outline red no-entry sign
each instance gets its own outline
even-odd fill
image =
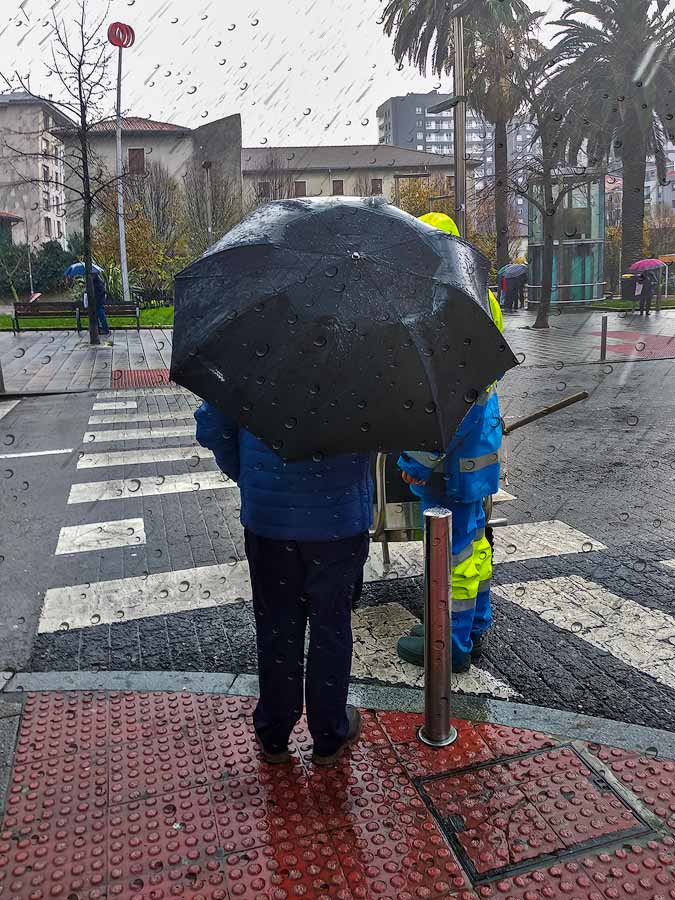
[[[115,46],[122,48],[127,48],[133,45],[135,38],[135,33],[132,27],[127,24],[119,22],[114,22],[109,26],[107,34],[109,42]]]

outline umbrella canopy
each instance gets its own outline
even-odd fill
[[[629,271],[634,273],[639,272],[646,271],[658,268],[665,268],[666,264],[662,260],[654,258],[646,259],[640,260],[629,267]]]
[[[70,277],[83,277],[85,274],[85,263],[81,261],[71,264],[65,271],[63,276]],[[99,273],[103,270],[99,266],[92,262],[92,270]]]
[[[175,278],[175,318],[171,378],[219,407],[270,446],[284,459],[402,447],[442,450],[480,392],[518,362],[489,316],[487,293],[488,260],[466,242],[419,221],[379,198],[305,198],[270,202],[256,210]]]
[[[502,267],[498,272],[499,277],[510,279],[515,278],[519,278],[527,274],[528,269],[526,265],[517,263],[513,263]]]

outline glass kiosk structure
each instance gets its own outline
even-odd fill
[[[553,287],[551,299],[553,303],[587,303],[603,298],[605,289],[604,271],[605,209],[604,174],[591,172],[583,179],[571,169],[569,173],[557,175],[553,195],[556,200],[562,187],[566,192],[554,216]],[[530,202],[528,221],[528,305],[539,303],[541,291],[544,242],[542,212]],[[530,183],[543,207],[543,186],[533,179]]]

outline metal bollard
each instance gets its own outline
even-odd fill
[[[419,740],[432,747],[442,747],[454,743],[458,733],[450,723],[451,624],[449,609],[449,597],[451,556],[452,514],[447,508],[432,508],[424,511],[425,601],[425,700],[424,723],[418,732]]]
[[[4,379],[1,359],[0,362],[0,394],[6,393],[5,392],[5,388]]]
[[[603,361],[606,359],[607,345],[607,339],[608,317],[607,315],[603,315],[601,325],[601,337],[600,360]]]

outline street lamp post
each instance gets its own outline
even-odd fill
[[[116,124],[116,169],[117,191],[117,207],[120,253],[120,263],[124,302],[129,304],[130,298],[126,245],[124,213],[122,143],[121,132],[121,89],[122,67],[122,50],[133,45],[135,38],[134,30],[130,26],[120,22],[115,22],[108,27],[108,39],[111,44],[118,47],[117,109]]]
[[[205,173],[206,207],[208,246],[210,247],[213,242],[212,206],[211,173],[211,161],[205,161],[201,163]]]

